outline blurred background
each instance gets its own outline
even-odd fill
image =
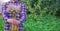
[[[26,11],[27,15],[26,20],[23,24],[24,24],[24,31],[60,31],[60,0],[18,0],[25,3],[27,12]],[[4,23],[3,18],[2,20],[2,16],[0,16],[0,31],[3,31]],[[0,10],[1,8],[2,7],[1,4],[3,2],[0,2]],[[3,0],[2,0],[2,1],[7,2]],[[2,11],[0,11],[0,12],[1,12]],[[1,0],[0,0],[0,1],[1,1]]]

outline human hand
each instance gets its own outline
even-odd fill
[[[14,20],[14,24],[16,25],[20,24],[20,21],[16,20]]]
[[[17,25],[20,24],[20,21],[13,19],[7,19],[7,22],[13,24]]]
[[[9,23],[13,23],[14,22],[13,19],[7,19],[8,24]]]

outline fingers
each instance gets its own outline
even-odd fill
[[[15,19],[14,24],[16,24],[16,25],[20,24],[20,22],[16,20]]]

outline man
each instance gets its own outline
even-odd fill
[[[23,24],[21,24],[25,21],[26,17],[26,9],[25,4],[21,3],[23,2],[18,2],[18,0],[11,0],[8,2],[3,3],[2,8],[2,16],[4,20],[4,31],[10,31],[10,24],[14,24],[18,26],[18,28],[19,26],[18,31],[23,31]],[[20,5],[21,7],[21,9],[20,14],[19,12],[16,16],[16,20],[14,21],[12,20],[14,19],[12,19],[10,14],[6,12],[6,9],[9,4]]]

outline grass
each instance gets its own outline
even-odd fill
[[[2,16],[0,16],[0,31],[3,31],[4,26],[4,22],[2,18]]]
[[[55,17],[56,16],[49,15],[39,16],[35,19],[37,20],[35,22],[34,17],[35,16],[29,15],[26,17],[26,21],[22,24],[24,24],[24,31],[60,31],[60,19]],[[0,17],[0,31],[3,31],[4,24],[1,16]]]

